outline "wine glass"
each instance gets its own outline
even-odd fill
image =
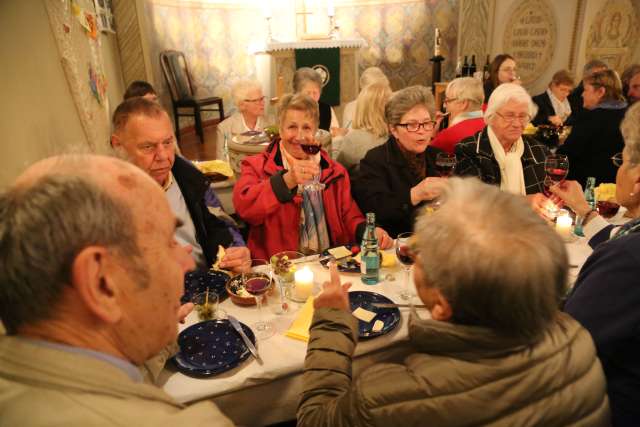
[[[319,153],[322,147],[322,139],[325,136],[320,132],[327,132],[319,129],[315,134],[312,140],[310,141],[305,140],[305,143],[301,144],[301,148],[309,157],[314,156]],[[320,184],[320,173],[312,177],[311,181],[310,181],[304,185],[304,189],[320,190],[324,189],[324,184]]]
[[[442,177],[450,177],[453,173],[457,164],[457,160],[456,155],[452,153],[441,152],[437,154],[435,163],[438,174]]]
[[[242,273],[242,283],[244,288],[247,292],[255,297],[257,308],[258,306],[258,321],[251,326],[254,328],[257,339],[261,340],[265,340],[274,335],[274,326],[271,322],[263,320],[262,309],[262,305],[263,295],[271,288],[273,277],[271,264],[265,260],[259,259],[252,259],[250,271]]]
[[[409,232],[398,234],[395,243],[395,249],[397,258],[403,266],[405,274],[405,280],[404,289],[399,293],[402,300],[410,300],[412,295],[410,283],[409,273],[414,261],[413,255],[410,246],[410,242],[413,237],[413,233]]]
[[[567,176],[569,169],[569,161],[566,155],[558,154],[553,153],[547,156],[544,166],[546,175],[544,184],[545,186],[544,190],[546,197],[551,195],[549,188],[554,185],[561,183]]]

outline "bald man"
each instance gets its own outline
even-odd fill
[[[228,426],[233,424],[210,402],[196,404],[186,409],[158,388],[144,382],[139,366],[175,341],[178,322],[191,307],[180,307],[184,273],[195,266],[188,250],[174,239],[177,221],[158,185],[138,168],[117,159],[96,156],[53,157],[33,164],[0,198],[0,315],[9,335],[0,338],[0,425],[38,426],[43,425],[85,426],[148,425]]]
[[[187,160],[175,154],[175,137],[169,116],[159,104],[140,97],[134,97],[123,102],[116,109],[113,116],[113,133],[110,141],[113,148],[124,155],[127,159],[147,173],[163,188],[171,209],[181,222],[181,226],[176,230],[176,237],[182,244],[188,244],[193,248],[192,255],[199,269],[206,269],[216,261],[219,245],[227,249],[219,265],[222,268],[238,272],[247,269],[250,259],[250,253],[233,221],[222,210],[220,202],[204,176]]]

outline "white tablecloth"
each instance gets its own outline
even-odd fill
[[[235,423],[243,425],[262,425],[295,418],[295,413],[301,389],[302,372],[307,343],[284,336],[284,332],[288,329],[302,304],[292,303],[289,313],[279,316],[273,312],[279,303],[279,295],[269,296],[268,305],[263,305],[263,317],[275,323],[276,335],[258,343],[258,350],[264,362],[262,366],[252,357],[233,370],[214,377],[203,379],[192,378],[167,368],[162,372],[159,381],[164,390],[180,402],[187,403],[211,398]],[[358,342],[354,364],[354,372],[382,361],[400,361],[410,352],[407,329],[408,309],[401,309],[402,318],[399,326],[388,334],[371,340]],[[398,294],[404,285],[404,273],[397,267],[392,270],[381,269],[381,279],[388,273],[394,275],[395,281],[385,281],[373,286],[362,284],[359,274],[342,274],[343,283],[349,280],[353,285],[351,290],[364,290],[380,293],[397,302],[401,302]],[[220,305],[226,312],[235,316],[248,326],[258,320],[257,307],[238,307],[228,299]],[[318,290],[322,282],[329,279],[329,272],[317,263],[308,264],[312,269]],[[197,321],[197,313],[191,313],[181,330]]]

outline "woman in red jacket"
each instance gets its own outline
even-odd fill
[[[299,250],[305,253],[318,253],[330,247],[350,243],[359,242],[365,227],[364,217],[351,196],[349,176],[341,165],[331,159],[324,149],[312,155],[304,151],[303,146],[319,145],[314,136],[318,128],[319,114],[317,102],[305,94],[284,95],[280,106],[279,121],[281,139],[274,142],[263,153],[245,158],[242,163],[241,175],[234,189],[233,200],[236,211],[250,226],[248,245],[254,258],[268,258],[275,253],[285,250]],[[377,228],[376,232],[381,248],[391,247],[392,241],[384,230]],[[307,185],[318,175],[320,185],[315,187]]]

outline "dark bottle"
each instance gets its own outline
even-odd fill
[[[471,66],[470,64],[469,71],[469,76],[474,76],[474,74],[477,70],[476,62],[475,59],[475,55],[472,55]]]
[[[489,80],[490,76],[490,55],[487,55],[486,63],[485,64],[483,70],[483,81],[485,81]]]
[[[465,77],[465,76],[469,76],[470,66],[469,68],[468,57],[466,56],[464,56],[464,62],[462,68],[462,76]]]

